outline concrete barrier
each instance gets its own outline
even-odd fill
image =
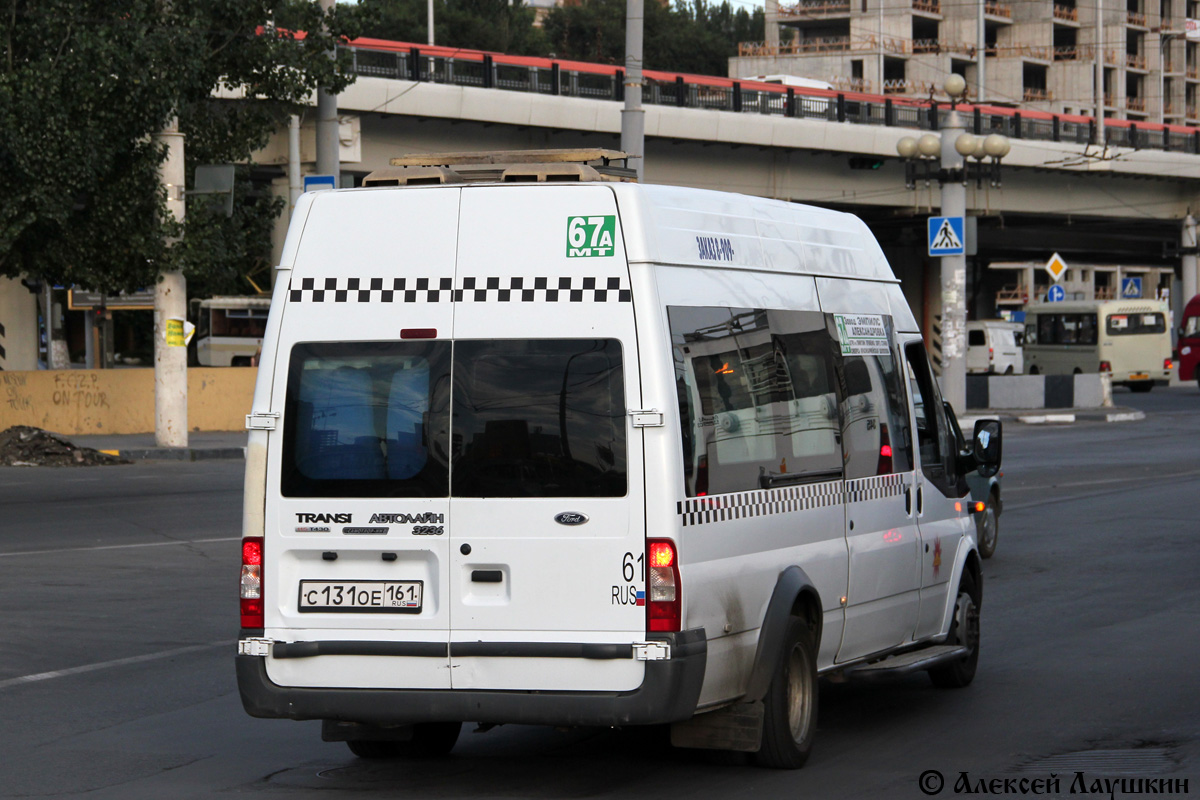
[[[1097,408],[1111,405],[1111,378],[1107,375],[1094,373],[1069,375],[1032,375],[1010,376],[967,375],[966,406],[971,409]]]
[[[67,435],[145,433],[154,431],[154,378],[152,369],[115,369],[111,370],[0,371],[0,430],[16,425],[28,425]],[[244,416],[250,411],[257,368],[193,368],[188,370],[188,429],[194,431],[231,431],[244,429]]]

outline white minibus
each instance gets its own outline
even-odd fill
[[[449,752],[464,722],[594,726],[670,724],[676,746],[754,752],[760,765],[796,769],[807,758],[817,726],[818,676],[928,674],[937,687],[966,687],[978,664],[983,580],[965,475],[1000,468],[1001,430],[998,420],[977,421],[968,451],[959,448],[915,319],[879,245],[863,222],[850,214],[737,194],[628,182],[612,151],[583,151],[578,164],[555,151],[481,158],[478,172],[445,153],[422,165],[373,172],[362,188],[305,193],[297,204],[278,271],[248,427],[237,674],[243,705],[252,716],[323,721],[322,734],[365,758]]]
[[[219,296],[193,302],[196,328],[196,362],[201,366],[252,366],[253,358],[261,346],[266,326],[271,300],[269,296],[257,297]]]
[[[1148,392],[1156,385],[1167,385],[1172,370],[1172,356],[1167,303],[1150,300],[1098,301],[1094,300],[1030,304],[1026,309],[1024,355],[1029,374],[1072,374],[1102,372],[1111,373],[1113,385],[1124,385],[1137,392]]]

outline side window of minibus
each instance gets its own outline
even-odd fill
[[[929,366],[928,360],[923,344],[913,343],[905,347],[906,361],[908,366],[917,427],[917,439],[921,460],[921,469],[926,478],[947,496],[958,496],[959,482],[955,470],[955,444],[953,432],[943,409],[941,396]]]
[[[858,343],[838,341],[839,393],[843,449],[846,462],[846,478],[851,479],[911,471],[912,467],[912,453],[905,385],[896,357],[891,317],[876,317],[886,334],[886,341],[876,348]],[[831,334],[837,340],[843,334],[836,315],[829,316]],[[858,320],[871,319],[860,315]]]
[[[767,489],[837,480],[843,476],[832,348],[824,317],[820,312],[741,308],[668,306],[668,315],[680,412],[685,491],[688,497]]]

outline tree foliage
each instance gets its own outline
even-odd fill
[[[624,64],[626,0],[587,0],[550,9],[541,28],[534,27],[534,10],[518,3],[510,6],[506,0],[435,0],[435,40],[438,45],[614,64]],[[736,54],[738,41],[761,40],[764,36],[763,8],[752,11],[731,5],[727,0],[715,5],[704,0],[682,0],[674,6],[651,0],[644,7],[644,61],[647,68],[714,75],[726,75],[728,58]],[[371,15],[364,32],[366,36],[419,43],[427,41],[426,0],[361,0],[360,7]]]
[[[541,29],[534,26],[535,10],[517,0],[511,6],[507,0],[434,0],[435,41],[438,45],[501,52],[509,54],[543,56],[548,52],[546,39]],[[376,38],[419,43],[428,41],[427,0],[360,0],[360,8],[368,17],[364,35]]]
[[[361,13],[353,7],[337,7],[324,22],[318,5],[302,0],[12,0],[0,15],[0,170],[6,187],[0,201],[0,275],[41,277],[110,292],[148,285],[157,273],[183,267],[190,278],[217,282],[251,267],[269,253],[271,221],[281,208],[272,198],[255,195],[245,167],[240,170],[235,216],[227,220],[208,205],[190,200],[185,236],[178,246],[168,244],[182,232],[166,215],[158,169],[165,152],[152,138],[176,115],[185,136],[189,180],[196,164],[244,162],[319,84],[337,92],[352,79],[345,73],[347,54],[334,61],[326,53],[338,37],[359,35]],[[291,31],[311,31],[306,40]]]
[[[645,68],[709,75],[727,75],[729,57],[736,55],[738,42],[763,39],[765,19],[762,8],[756,8],[752,14],[743,7],[735,8],[726,0],[717,5],[699,0],[678,2],[674,7],[650,0],[644,6],[644,36],[643,59]],[[558,57],[615,64],[624,63],[625,24],[626,0],[582,0],[580,4],[554,8],[547,16],[544,27],[552,49]]]

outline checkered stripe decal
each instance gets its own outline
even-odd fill
[[[452,278],[302,278],[298,288],[293,285],[289,296],[290,302],[335,303],[456,302],[631,302],[632,294],[628,284],[620,277],[577,277],[546,277],[474,277],[464,278],[460,286],[454,287]]]
[[[841,505],[843,496],[843,483],[838,481],[766,490],[760,490],[688,499],[677,503],[677,511],[684,527]]]
[[[902,495],[904,491],[904,482],[902,474],[891,474],[886,475],[846,481],[847,502],[851,503],[872,500],[882,499]]]
[[[627,286],[623,288],[621,279],[617,277],[599,278],[594,277],[526,278],[517,277],[505,278],[464,278],[462,287],[454,291],[454,302],[537,302],[631,302],[631,292]]]

